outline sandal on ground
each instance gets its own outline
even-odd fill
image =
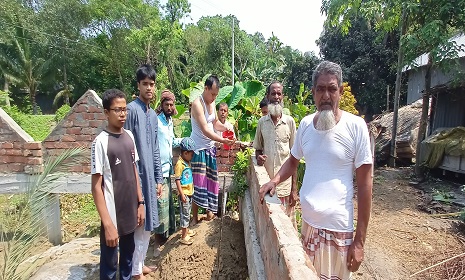
[[[194,230],[188,229],[187,235],[190,237],[192,237],[196,235],[198,233]]]
[[[189,245],[193,244],[193,240],[188,236],[185,237],[187,238],[183,238],[181,237],[179,241],[180,243],[185,245]]]

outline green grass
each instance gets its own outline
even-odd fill
[[[35,141],[42,141],[50,134],[55,124],[55,120],[54,122],[55,115],[24,115],[19,124]]]
[[[376,175],[375,177],[374,175],[373,182],[375,184],[381,184],[385,182],[386,182],[386,178],[382,176]]]
[[[96,236],[100,229],[100,219],[91,194],[61,194],[60,197],[61,221],[64,235],[64,242],[80,236]]]
[[[1,223],[0,230],[9,231],[14,228],[19,223],[19,219],[18,214],[21,209],[25,207],[26,201],[26,195],[22,194],[16,194],[14,195],[0,195],[0,219]]]
[[[301,209],[296,209],[295,212],[296,216],[296,220],[298,231],[298,233],[301,233],[302,225],[302,216]]]
[[[3,108],[16,123],[27,133],[36,141],[42,141],[48,136],[55,125],[55,115],[34,115],[26,114],[22,112],[15,106],[11,106],[10,108],[4,107]]]

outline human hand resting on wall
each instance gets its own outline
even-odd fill
[[[276,183],[272,181],[269,181],[269,182],[265,184],[260,188],[259,193],[260,198],[260,202],[263,203],[264,198],[267,193],[269,193],[271,197],[272,196],[275,194],[276,188]]]

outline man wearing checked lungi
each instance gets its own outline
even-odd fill
[[[339,104],[343,92],[341,67],[335,63],[324,61],[318,65],[313,73],[313,83],[312,92],[317,112],[302,119],[298,128],[294,145],[291,150],[291,155],[272,180],[260,188],[260,197],[262,201],[267,193],[274,194],[277,185],[294,174],[301,158],[305,158],[306,168],[300,194],[302,213],[302,226],[301,235],[304,248],[321,279],[350,279],[352,272],[357,271],[364,257],[364,247],[371,208],[372,194],[372,159],[368,129],[365,121],[361,118],[339,109]],[[354,170],[356,175],[358,213],[356,230],[354,235],[353,178]]]

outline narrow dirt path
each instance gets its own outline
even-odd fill
[[[418,206],[424,204],[425,200],[422,191],[416,189],[409,185],[410,169],[391,169],[385,168],[375,171],[373,194],[373,208],[365,248],[365,260],[360,270],[354,275],[354,279],[465,279],[465,258],[460,258],[410,278],[408,277],[414,273],[455,255],[465,252],[465,240],[463,236],[464,232],[457,229],[458,222],[451,220],[436,218],[427,213],[418,210]]]

